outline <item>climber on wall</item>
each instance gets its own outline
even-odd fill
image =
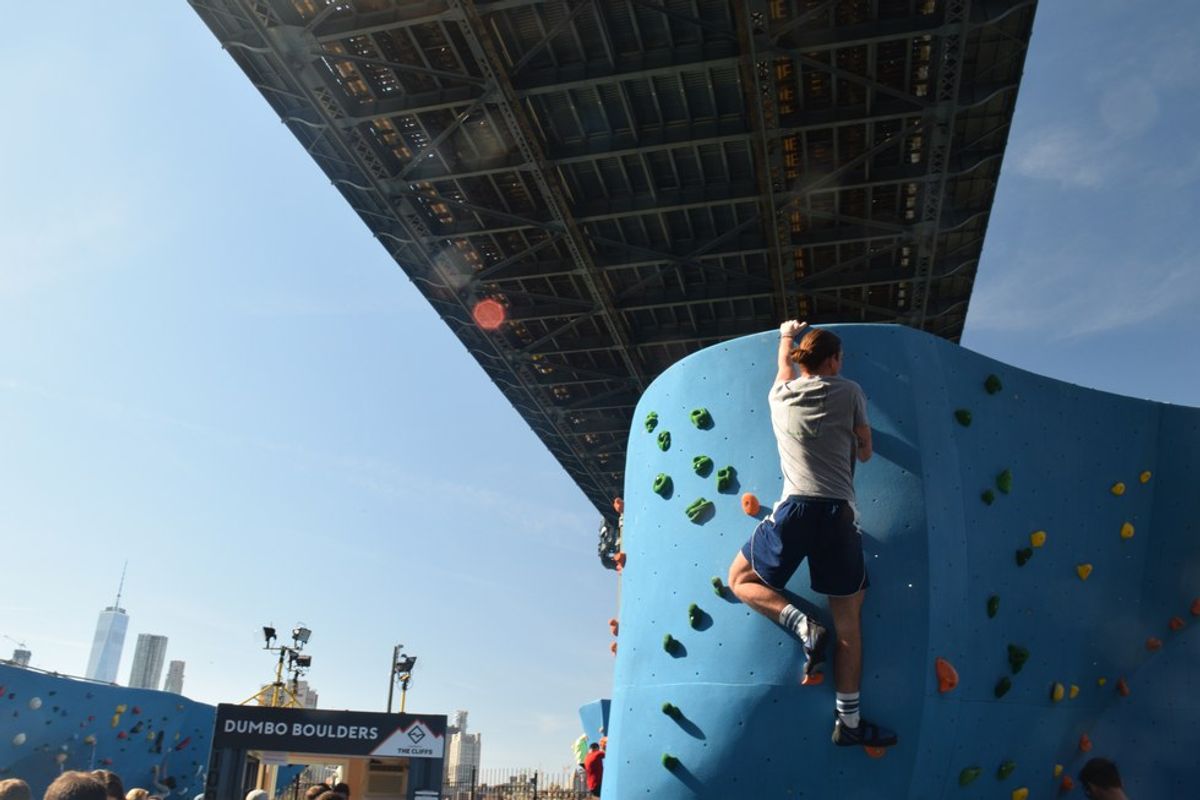
[[[806,682],[812,680],[825,658],[829,635],[825,627],[790,604],[781,592],[804,558],[808,558],[811,589],[827,595],[837,636],[834,667],[837,717],[832,738],[835,745],[887,747],[898,741],[894,732],[861,718],[859,709],[862,666],[861,611],[868,582],[860,532],[857,526],[853,480],[855,461],[867,461],[873,453],[864,393],[857,383],[840,377],[843,356],[840,338],[825,329],[810,329],[797,347],[794,339],[808,325],[794,320],[781,324],[777,373],[768,398],[784,481],[782,498],[734,558],[729,574],[729,587],[741,601],[794,633],[804,645]],[[793,363],[800,366],[800,377],[795,376]]]

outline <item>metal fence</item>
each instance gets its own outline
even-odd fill
[[[473,770],[470,776],[449,776],[442,791],[442,800],[585,800],[590,797],[582,770],[549,771],[528,769],[485,769]]]

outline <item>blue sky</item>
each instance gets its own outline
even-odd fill
[[[616,583],[595,558],[596,513],[324,177],[185,3],[140,3],[135,15],[81,3],[20,5],[8,11],[9,29],[39,34],[11,37],[0,57],[7,122],[0,130],[0,531],[7,574],[0,605],[0,632],[30,644],[37,667],[82,674],[98,610],[112,600],[123,560],[130,561],[124,604],[132,619],[120,680],[126,681],[137,632],[169,635],[168,657],[187,660],[186,693],[209,702],[241,700],[268,677],[273,662],[258,649],[261,624],[311,626],[312,679],[325,707],[383,708],[391,646],[400,641],[420,657],[408,708],[442,714],[465,707],[484,736],[484,766],[563,766],[582,702],[609,693],[608,618],[615,613]],[[1196,342],[1200,337],[1200,144],[1200,6],[1179,0],[1146,6],[1109,0],[1042,3],[963,344],[1013,364],[1088,386],[1182,404],[1200,405]]]

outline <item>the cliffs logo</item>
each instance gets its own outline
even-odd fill
[[[427,735],[423,727],[418,724],[413,727],[407,734],[408,738],[412,741],[414,745],[419,744]]]

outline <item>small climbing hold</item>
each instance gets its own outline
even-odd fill
[[[1168,625],[1169,629],[1174,632],[1177,632],[1181,630],[1185,627],[1185,622],[1182,617],[1175,616],[1170,619]]]
[[[1013,476],[1009,469],[1006,469],[997,475],[995,482],[997,489],[1006,494],[1010,493],[1012,489]]]
[[[1011,800],[1027,800],[1029,793],[1029,789],[1025,787],[1020,787],[1013,790],[1011,794]]]
[[[998,392],[1003,388],[1000,378],[994,374],[989,374],[984,383],[985,390],[990,394],[994,394]]]
[[[617,618],[611,618],[608,622],[609,628],[610,626],[610,631],[613,636],[617,636],[619,632],[619,622]]]
[[[1107,682],[1107,677],[1101,677],[1097,679],[1097,685],[1101,687],[1105,686]]]
[[[690,626],[694,629],[698,627],[703,617],[703,612],[696,603],[691,603],[688,609],[688,618]]]
[[[963,426],[966,427],[970,426],[972,419],[972,415],[970,410],[961,408],[954,411],[954,416],[958,423]]]
[[[1145,646],[1148,652],[1156,652],[1162,648],[1162,641],[1154,636],[1146,638]]]
[[[1192,616],[1200,616],[1200,597],[1193,599],[1190,608],[1190,612]]]
[[[123,731],[119,731],[116,738],[119,740],[124,740],[128,738],[127,732],[122,730]]]
[[[1062,764],[1055,764],[1053,772],[1054,776],[1057,777],[1061,776],[1064,768]]]
[[[83,742],[88,745],[95,745],[97,740],[94,735],[89,735],[84,737]]]
[[[1012,775],[1015,770],[1016,766],[1015,762],[1011,760],[1004,760],[999,766],[997,770],[997,779],[1001,781],[1005,780]]]
[[[20,732],[13,736],[12,741],[12,745],[18,747],[22,746],[26,742],[27,738],[26,733]]]
[[[1066,794],[1072,791],[1074,787],[1074,782],[1070,775],[1066,775],[1062,777],[1059,789],[1060,794]]]
[[[1027,648],[1012,644],[1008,644],[1008,660],[1013,674],[1018,674],[1028,660],[1030,654]]]
[[[1030,541],[1033,548],[1041,548],[1045,544],[1047,537],[1046,531],[1039,530],[1030,534]]]
[[[987,605],[987,614],[989,618],[993,618],[997,615],[1000,605],[1000,599],[998,595],[993,595],[988,598]]]
[[[672,480],[669,475],[660,472],[655,478],[651,489],[657,494],[664,497],[670,494],[672,489]]]
[[[1151,471],[1147,470],[1140,473],[1139,478],[1140,483],[1144,484],[1149,482],[1152,476]]]
[[[613,499],[612,505],[614,510],[619,514],[623,514],[624,510],[624,503],[622,497],[617,497]]]
[[[1006,676],[999,680],[994,688],[994,696],[998,699],[1002,697],[1011,689],[1012,685],[1010,678]]]
[[[678,719],[682,713],[678,707],[669,702],[664,702],[661,707],[662,713],[674,719]]]
[[[32,697],[28,702],[28,707],[32,710],[36,710],[40,709],[42,705],[42,701],[40,697]]]
[[[1122,524],[1120,531],[1120,535],[1122,539],[1131,539],[1135,533],[1135,528],[1129,521]]]
[[[626,553],[620,550],[613,558],[615,569],[618,573],[622,572],[626,562]]]
[[[724,596],[724,585],[720,577],[714,575],[711,579],[711,583],[715,594],[719,596]]]
[[[656,412],[651,411],[646,416],[644,424],[646,432],[653,432],[658,424],[658,416]]]
[[[980,777],[982,773],[982,768],[978,766],[969,766],[960,771],[958,779],[958,783],[960,787],[964,787],[970,784]]]
[[[938,682],[939,693],[947,693],[957,687],[959,681],[959,677],[957,672],[953,665],[946,659],[939,657],[935,659],[935,670]]]
[[[1125,678],[1121,677],[1117,682],[1116,689],[1118,694],[1123,697],[1127,697],[1131,694],[1130,688]]]
[[[1052,684],[1050,695],[1051,700],[1056,703],[1061,701],[1064,698],[1065,692],[1064,686],[1059,681]]]
[[[752,493],[746,492],[741,499],[742,509],[747,515],[754,516],[758,514],[761,507],[758,498]]]
[[[610,643],[610,652],[615,656],[617,653],[618,643],[615,641]]]
[[[883,758],[887,752],[887,748],[865,745],[863,748],[865,752],[870,758],[877,759]]]
[[[668,770],[674,770],[679,764],[679,759],[675,756],[668,753],[664,753],[661,758],[661,764]]]
[[[690,418],[693,425],[700,429],[708,429],[712,427],[713,423],[710,412],[705,408],[701,407],[690,411]]]
[[[1124,494],[1126,490],[1126,485],[1122,482],[1118,481],[1111,486],[1110,491],[1114,496],[1120,496]]]
[[[693,469],[696,474],[702,477],[707,477],[710,473],[713,467],[713,463],[712,459],[705,455],[700,455],[693,458],[692,463]]]
[[[1086,581],[1090,575],[1093,568],[1090,563],[1083,563],[1076,566],[1076,573],[1080,579]]]
[[[1076,699],[1080,691],[1080,689],[1078,685],[1073,684],[1069,686],[1068,695],[1069,699]]]
[[[716,486],[718,492],[723,492],[732,487],[736,473],[735,467],[727,466],[718,470],[716,476]]]
[[[812,686],[821,685],[824,680],[824,672],[813,672],[809,674],[801,676],[800,684],[804,686]]]
[[[673,654],[678,651],[680,644],[670,633],[664,635],[663,642],[663,647],[664,651]]]
[[[685,509],[685,513],[692,522],[699,523],[707,512],[714,508],[713,503],[705,498],[699,497]]]
[[[984,504],[990,505],[994,502],[995,498],[995,494],[989,489],[982,491],[980,498]]]
[[[1015,554],[1017,566],[1023,566],[1033,557],[1033,549],[1029,547],[1017,549]]]
[[[661,451],[668,451],[671,445],[671,436],[669,431],[663,431],[658,434],[657,441],[658,446]]]
[[[1092,742],[1086,733],[1080,735],[1078,747],[1081,752],[1090,752],[1092,748]]]

